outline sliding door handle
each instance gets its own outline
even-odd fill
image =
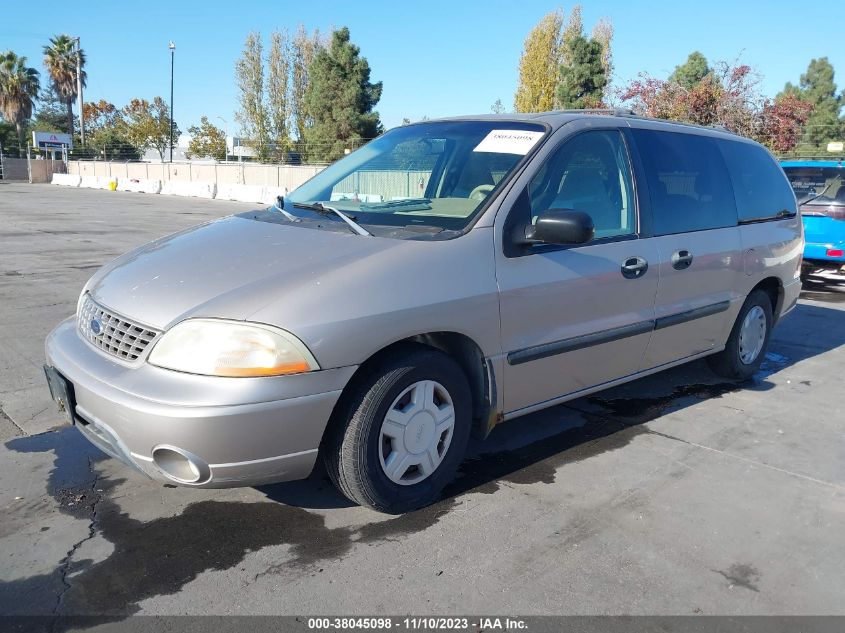
[[[683,270],[689,268],[693,260],[692,254],[687,250],[680,250],[671,255],[671,262],[674,269],[679,270]]]
[[[621,267],[621,274],[627,279],[636,279],[641,277],[648,271],[648,262],[643,258],[638,256],[626,258]]]

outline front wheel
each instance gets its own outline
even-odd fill
[[[451,481],[464,455],[471,428],[471,395],[467,380],[461,368],[447,354],[420,346],[414,346],[405,349],[375,367],[359,381],[342,405],[322,447],[322,453],[329,475],[340,491],[352,501],[379,511],[391,513],[407,512],[424,506],[436,500],[444,486]]]
[[[744,380],[750,378],[759,368],[765,355],[769,340],[773,322],[772,304],[769,295],[761,290],[755,290],[748,297],[742,307],[723,351],[708,357],[708,363],[714,372],[727,378]]]

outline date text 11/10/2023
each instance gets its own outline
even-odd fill
[[[495,630],[512,631],[523,630],[527,628],[527,624],[524,620],[505,617],[443,617],[427,616],[415,617],[411,616],[401,617],[391,617],[320,617],[308,618],[307,623],[308,628],[312,630],[402,630],[425,631],[448,630]]]

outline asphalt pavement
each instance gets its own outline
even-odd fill
[[[55,324],[73,312],[82,283],[105,261],[137,245],[199,222],[251,208],[239,203],[0,182],[0,614],[107,614],[119,620],[131,614],[731,614],[845,614],[845,419],[842,402],[845,332],[845,277],[811,278],[798,308],[777,327],[762,371],[747,383],[724,382],[700,361],[504,424],[485,443],[474,443],[457,479],[438,504],[395,518],[352,506],[332,488],[321,469],[305,481],[254,488],[210,491],[163,487],[104,456],[62,421],[50,400],[41,369],[44,337]]]

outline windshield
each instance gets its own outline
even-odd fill
[[[799,204],[807,204],[811,206],[845,205],[845,186],[843,186],[843,176],[845,169],[836,167],[806,166],[804,167],[784,167],[785,172],[794,190]]]
[[[467,226],[488,197],[543,136],[546,130],[538,124],[503,121],[451,121],[416,124],[395,128],[329,167],[286,197],[286,207],[296,213],[296,205],[325,204],[351,215],[360,224],[399,226],[424,225],[449,230],[460,230]]]

